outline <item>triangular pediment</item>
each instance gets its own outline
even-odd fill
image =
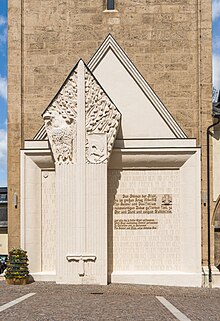
[[[122,49],[111,35],[109,35],[97,51],[88,64],[88,66],[105,90],[115,103],[122,115],[121,133],[122,138],[186,138],[186,135],[161,101]]]
[[[173,138],[187,138],[187,136],[155,93],[122,49],[111,35],[108,36],[88,63],[88,67],[94,75],[105,91],[115,104],[122,115],[121,126],[117,136],[120,139],[130,139]],[[40,140],[47,139],[47,136],[44,125],[33,139]]]

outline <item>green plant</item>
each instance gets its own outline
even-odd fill
[[[26,279],[29,277],[28,262],[27,252],[19,248],[13,248],[9,253],[5,275],[5,278],[8,279]]]

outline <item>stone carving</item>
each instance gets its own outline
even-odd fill
[[[119,125],[121,115],[115,106],[100,86],[96,80],[88,70],[86,70],[85,75],[85,94],[86,122],[86,131],[87,135],[86,152],[86,158],[89,163],[100,163],[105,161],[110,155],[116,136]],[[88,140],[89,134],[101,134],[99,133],[106,134],[107,143],[105,156],[105,148],[103,145],[103,138],[96,136],[96,142],[91,145],[91,140]],[[94,152],[96,148],[96,156],[93,151],[91,155],[91,153],[92,148]]]
[[[77,103],[77,84],[76,80],[77,74],[74,70],[67,81],[58,94],[43,114],[43,119],[44,117],[46,131],[48,136],[56,163],[60,164],[65,163],[73,163],[75,158],[76,132],[76,125]]]
[[[168,194],[164,194],[162,198],[162,203],[165,205],[172,205],[172,195]]]
[[[85,276],[85,262],[95,262],[96,260],[96,256],[94,255],[83,254],[81,255],[67,255],[66,258],[68,262],[74,261],[79,262],[79,271],[78,273],[80,277]]]
[[[107,156],[106,136],[106,134],[91,134],[87,135],[87,141],[88,145],[87,152],[87,160],[91,163],[95,164],[99,163],[103,163],[106,160]]]
[[[115,106],[88,69],[85,69],[85,106],[86,122],[85,126],[86,132],[86,162],[94,164],[103,163],[109,158],[119,125],[121,115]],[[70,76],[58,94],[43,114],[46,132],[49,139],[52,150],[56,163],[60,164],[65,163],[73,163],[76,159],[76,133],[77,99],[77,73],[76,69]]]

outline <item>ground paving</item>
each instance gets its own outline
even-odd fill
[[[0,306],[29,293],[36,293],[35,295],[11,307],[0,313],[0,321],[64,321],[104,320],[167,321],[178,320],[172,313],[157,300],[156,296],[163,296],[186,316],[192,321],[220,321],[220,289],[198,288],[164,287],[154,286],[111,284],[107,286],[94,286],[60,285],[50,282],[36,282],[23,286],[6,285],[3,280],[0,284],[1,295],[0,298]]]

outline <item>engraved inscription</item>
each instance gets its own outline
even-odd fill
[[[157,229],[158,227],[158,220],[152,219],[118,219],[114,220],[114,229],[122,229],[131,230],[150,229]]]
[[[123,194],[121,195],[117,195],[114,201],[113,208],[114,214],[172,214],[172,194]]]

